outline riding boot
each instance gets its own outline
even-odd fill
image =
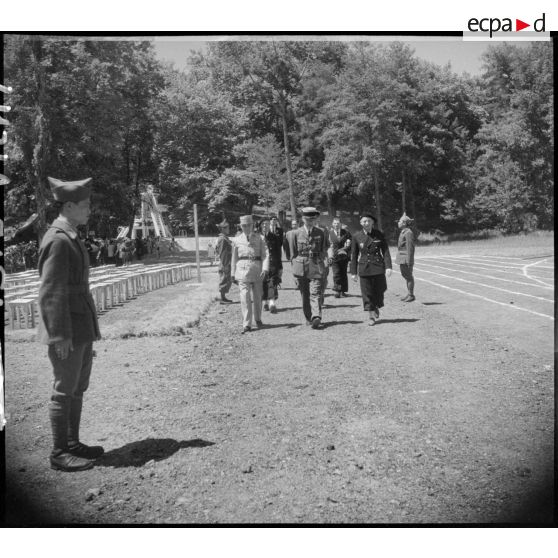
[[[83,401],[82,397],[73,397],[71,401],[68,426],[68,452],[74,456],[91,460],[100,457],[104,452],[104,448],[101,446],[89,446],[80,442],[79,433],[80,422],[82,411],[82,405]]]
[[[79,432],[82,409],[83,399],[80,397],[71,397],[70,407],[68,425],[68,446],[76,446],[79,442]]]
[[[220,291],[221,299],[221,303],[226,303],[224,304],[230,303],[233,301],[231,300],[226,298],[225,294],[226,294],[224,290],[222,290]]]
[[[51,455],[53,456],[57,456],[67,451],[68,445],[68,431],[70,407],[70,398],[66,397],[57,400],[51,400],[49,404],[49,415],[53,439],[53,449]]]

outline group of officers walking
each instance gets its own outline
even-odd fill
[[[320,212],[308,206],[302,212],[303,225],[284,234],[274,216],[255,232],[252,216],[240,217],[241,233],[231,242],[228,222],[221,223],[218,245],[221,299],[224,304],[230,302],[226,297],[233,281],[238,284],[243,318],[243,333],[251,330],[253,318],[257,327],[262,327],[262,306],[274,314],[277,310],[278,290],[282,276],[281,249],[285,251],[302,298],[302,307],[306,321],[314,329],[321,328],[325,284],[329,267],[333,269],[335,296],[345,296],[348,290],[347,269],[348,265],[354,281],[359,274],[364,308],[370,315],[371,324],[378,319],[386,286],[385,273],[391,273],[391,259],[388,246],[382,233],[373,227],[375,217],[363,214],[360,223],[363,229],[352,236],[335,218],[330,230],[326,230],[314,225]],[[84,393],[88,389],[93,359],[93,342],[101,338],[95,305],[89,289],[89,257],[77,227],[87,224],[90,214],[90,179],[68,182],[49,177],[55,207],[59,213],[42,239],[38,264],[41,283],[38,302],[40,315],[38,338],[48,346],[48,355],[53,371],[53,383],[49,406],[49,415],[53,440],[50,462],[51,468],[66,472],[88,470],[104,454],[104,447],[84,444],[79,436]],[[412,272],[414,248],[413,234],[409,227],[410,221],[405,215],[398,223],[402,230],[398,245],[398,262],[409,289],[406,301],[414,301]]]
[[[302,309],[306,323],[314,329],[322,329],[322,310],[330,267],[333,275],[333,288],[336,299],[348,295],[348,272],[354,282],[359,277],[364,311],[368,312],[369,324],[374,325],[379,318],[380,308],[384,307],[384,294],[387,289],[386,277],[392,274],[392,262],[388,244],[382,232],[375,227],[376,219],[372,214],[363,214],[360,219],[361,230],[352,235],[336,216],[329,229],[315,225],[320,213],[315,207],[305,207],[302,211],[302,227],[293,220],[293,228],[284,235],[275,215],[261,221],[256,231],[251,214],[240,217],[241,233],[231,240],[229,223],[225,220],[218,225],[220,232],[215,251],[219,259],[219,286],[221,302],[225,304],[233,302],[226,297],[233,283],[238,284],[242,316],[242,334],[251,331],[254,324],[258,328],[262,328],[262,309],[277,313],[278,289],[281,283],[283,270],[281,249],[283,248],[302,298]],[[407,284],[408,293],[402,300],[409,303],[415,300],[413,270],[415,245],[411,219],[404,213],[398,222],[400,230],[396,261]]]

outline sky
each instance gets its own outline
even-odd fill
[[[468,73],[472,75],[479,75],[482,71],[481,55],[491,43],[487,42],[465,42],[461,38],[445,37],[419,37],[413,38],[401,37],[397,39],[408,43],[415,51],[415,56],[442,66],[450,62],[452,70],[458,74]],[[205,49],[206,41],[199,37],[161,37],[154,40],[155,47],[158,57],[162,60],[173,62],[177,69],[187,69],[187,59],[191,51]],[[389,39],[378,37],[375,39],[384,41]],[[225,36],[218,38],[223,41]],[[520,43],[524,45],[528,43]]]

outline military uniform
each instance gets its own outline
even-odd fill
[[[97,457],[103,453],[101,446],[87,447],[79,441],[79,430],[84,393],[89,385],[93,355],[92,344],[100,335],[95,305],[89,289],[89,255],[75,228],[63,215],[54,221],[42,239],[39,253],[38,268],[41,281],[38,301],[40,316],[38,331],[38,340],[48,345],[48,355],[53,367],[54,380],[49,409],[54,446],[51,455],[51,467],[63,470],[81,470],[93,466],[87,460]],[[62,202],[71,201],[76,203],[89,197],[85,181],[74,183],[65,183],[50,178],[56,200]],[[59,344],[71,341],[73,347],[66,358],[61,358]]]
[[[374,311],[384,306],[384,293],[387,289],[385,271],[392,268],[391,258],[388,245],[383,234],[378,229],[372,229],[369,234],[362,230],[354,234],[352,241],[350,269],[351,275],[360,275],[360,284],[363,301],[364,311]]]
[[[221,231],[218,237],[215,251],[217,256],[219,257],[219,265],[218,269],[219,277],[219,288],[222,301],[226,300],[225,296],[229,291],[232,284],[231,273],[232,243],[229,237]]]
[[[289,239],[289,249],[292,260],[292,272],[296,279],[302,298],[302,305],[305,318],[309,322],[317,318],[322,319],[322,299],[323,283],[326,269],[325,260],[327,256],[327,237],[323,230],[315,226],[310,231],[304,226],[293,231]]]
[[[415,243],[415,237],[410,225],[414,221],[404,214],[400,221],[402,228],[398,239],[396,260],[396,264],[399,264],[402,277],[405,279],[408,290],[408,295],[402,299],[406,302],[411,302],[415,300],[414,295],[414,279],[413,274]]]
[[[262,271],[268,271],[269,267],[268,251],[264,239],[259,233],[251,232],[247,235],[242,233],[234,238],[232,249],[232,266],[234,277],[238,282],[243,323],[243,328],[251,328],[253,317],[256,323],[261,322],[262,302],[262,280],[261,275]]]

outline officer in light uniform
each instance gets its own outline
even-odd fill
[[[38,340],[48,345],[48,355],[53,367],[54,382],[49,407],[49,414],[53,438],[53,449],[50,456],[51,468],[67,472],[86,470],[92,468],[95,460],[105,452],[101,446],[89,446],[82,443],[79,436],[83,396],[88,387],[92,366],[93,352],[92,345],[100,336],[95,305],[89,289],[89,257],[84,244],[80,239],[77,227],[87,223],[90,213],[90,178],[81,181],[67,182],[48,177],[59,214],[43,237],[39,253],[38,269],[41,280],[38,302],[40,313]]]
[[[353,281],[356,281],[357,270],[360,277],[360,284],[364,310],[369,312],[369,325],[374,325],[379,318],[379,309],[384,306],[384,293],[387,289],[386,275],[390,276],[392,272],[392,263],[388,245],[382,232],[374,228],[375,219],[371,214],[366,214],[361,217],[360,223],[363,229],[354,234],[352,242],[350,269]]]
[[[326,232],[314,225],[319,213],[314,207],[306,207],[302,211],[303,226],[293,231],[289,238],[289,251],[291,258],[292,270],[302,297],[302,308],[307,324],[311,325],[313,329],[322,329],[322,302],[323,280],[325,275],[328,244]]]
[[[243,323],[242,334],[252,330],[252,318],[254,318],[257,327],[261,328],[263,324],[261,320],[263,287],[262,281],[267,275],[269,268],[269,260],[267,247],[264,238],[257,232],[253,231],[253,220],[251,215],[240,216],[240,224],[242,231],[233,241],[231,268],[233,273],[232,280],[238,282]]]

